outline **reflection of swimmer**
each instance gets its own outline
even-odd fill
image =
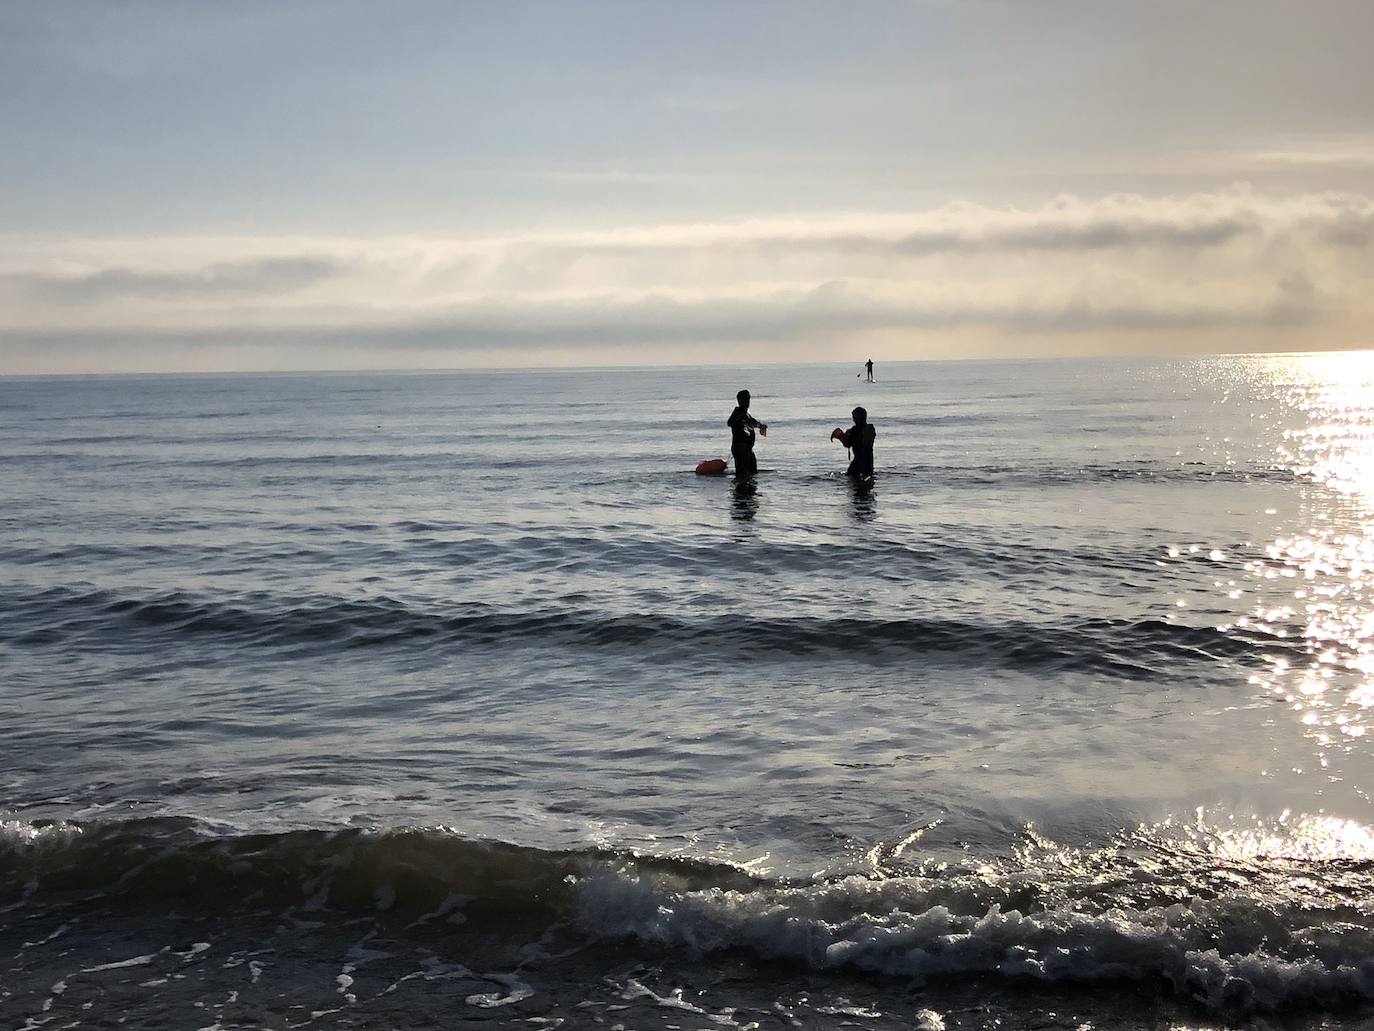
[[[737,405],[726,422],[732,432],[731,452],[735,462],[736,475],[742,477],[753,476],[757,471],[757,461],[754,454],[755,428],[757,428],[766,436],[767,426],[749,415],[750,397],[749,390],[740,390],[737,395]]]
[[[877,507],[871,479],[855,478],[850,480],[854,519],[860,523],[867,523],[873,521],[877,515]]]
[[[748,521],[754,519],[759,506],[757,487],[754,480],[737,478],[734,484],[731,517],[737,520]]]
[[[838,428],[832,432],[831,439],[837,439],[854,453],[847,470],[847,475],[855,477],[872,477],[874,470],[873,449],[877,431],[867,420],[867,411],[862,407],[856,407],[852,412],[854,424],[848,431]]]

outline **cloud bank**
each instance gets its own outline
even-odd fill
[[[1350,193],[1270,197],[1237,188],[1222,192],[1165,197],[1061,197],[1033,210],[954,204],[923,212],[626,228],[595,232],[462,239],[430,237],[192,237],[94,240],[0,239],[0,373],[185,369],[336,368],[851,358],[860,349],[885,357],[1294,349],[1374,346],[1374,200]]]

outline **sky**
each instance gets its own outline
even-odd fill
[[[743,363],[1374,348],[1374,5],[1364,0],[1082,0],[990,0],[430,2],[0,0],[0,374]]]

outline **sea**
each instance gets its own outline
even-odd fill
[[[1374,353],[898,363],[793,366],[0,379],[0,1028],[68,1028],[914,1029],[1342,1027],[1374,1016]],[[728,414],[745,387],[762,422],[756,479],[695,475],[698,461],[729,456]],[[861,404],[877,431],[873,484],[853,484],[833,432]]]

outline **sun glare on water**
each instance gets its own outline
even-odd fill
[[[1295,860],[1311,862],[1334,861],[1368,861],[1374,858],[1374,829],[1353,820],[1313,814],[1294,815],[1286,812],[1273,821],[1229,821],[1225,824],[1208,826],[1200,821],[1199,828],[1206,838],[1209,851],[1219,859],[1233,861],[1272,860]]]
[[[1269,670],[1254,680],[1287,704],[1317,747],[1320,766],[1327,770],[1336,752],[1353,753],[1366,749],[1366,735],[1374,739],[1374,592],[1374,352],[1287,356],[1269,367],[1275,399],[1286,414],[1276,463],[1298,477],[1302,519],[1299,532],[1283,534],[1264,545],[1264,556],[1245,565],[1258,599],[1247,625],[1291,645],[1269,655]],[[1369,801],[1365,785],[1358,792]]]
[[[1287,373],[1289,400],[1307,415],[1307,424],[1288,429],[1290,456],[1298,470],[1311,477],[1313,481],[1344,493],[1359,494],[1374,502],[1374,351],[1290,357],[1279,369]]]

